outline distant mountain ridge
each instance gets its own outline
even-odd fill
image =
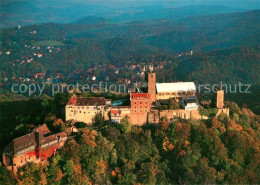
[[[72,22],[70,23],[75,24],[103,24],[107,22],[108,21],[110,20],[100,17],[88,16],[83,18],[82,18]]]
[[[146,21],[136,21],[124,24],[114,24],[110,22],[101,22],[104,20],[94,17],[92,18],[88,17],[81,20],[79,24],[61,24],[53,23],[25,26],[18,30],[17,28],[9,29],[1,29],[1,35],[5,35],[0,40],[1,44],[0,49],[3,53],[0,57],[0,77],[5,76],[8,78],[12,78],[15,72],[15,76],[29,76],[44,71],[50,76],[58,73],[67,75],[74,71],[84,74],[88,69],[98,65],[109,64],[120,67],[125,65],[127,61],[133,61],[136,63],[148,63],[152,61],[159,61],[170,60],[174,61],[169,69],[180,69],[172,76],[170,71],[164,70],[161,76],[166,79],[172,80],[192,80],[200,82],[210,81],[211,82],[218,81],[222,79],[232,83],[239,80],[252,83],[259,82],[259,47],[260,23],[259,25],[260,10],[240,13],[222,14],[207,16],[186,17],[180,21],[175,21],[167,19],[158,19]],[[61,48],[60,52],[51,52],[47,51],[46,46],[38,50],[26,49],[25,45],[35,45],[35,43],[58,43]],[[35,58],[33,62],[21,65],[15,60],[21,60],[21,56],[28,57],[33,56],[35,53],[42,52],[43,56],[39,58]],[[189,57],[186,53],[192,50],[194,55]],[[8,49],[12,52],[10,55],[4,54]],[[223,69],[217,73],[218,67]],[[15,65],[11,65],[10,61],[13,61]]]
[[[89,4],[77,2],[66,1],[64,5],[67,6],[62,6],[57,2],[47,2],[45,3],[41,1],[19,1],[17,2],[5,3],[0,6],[1,19],[0,28],[10,27],[14,27],[19,24],[23,26],[28,25],[44,23],[68,23],[72,22],[83,21],[85,17],[97,17],[109,19],[115,23],[124,23],[133,21],[137,21],[153,19],[160,19],[165,18],[175,20],[179,20],[188,16],[207,15],[226,13],[247,11],[247,8],[238,8],[226,6],[214,5],[193,5],[187,6],[187,5],[172,7],[161,5],[155,2],[151,2],[149,5],[129,6],[121,6],[117,7],[109,6],[104,3],[104,5],[100,4]]]

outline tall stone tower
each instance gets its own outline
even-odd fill
[[[151,66],[149,66],[149,68],[146,72],[146,81],[148,85],[148,94],[150,94],[150,96],[151,102],[155,102],[156,100],[156,74],[157,73],[153,72],[153,67]]]
[[[218,90],[217,93],[216,107],[220,109],[224,108],[224,90]]]

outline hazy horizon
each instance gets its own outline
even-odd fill
[[[89,16],[96,17],[101,17],[109,19],[114,23],[122,23],[134,21],[139,21],[153,19],[162,19],[162,18],[178,20],[190,16],[197,16],[221,14],[239,12],[243,12],[251,10],[256,10],[260,9],[260,0],[230,0],[226,1],[208,0],[139,0],[64,0],[58,0],[54,1],[48,0],[37,0],[33,1],[29,0],[0,0],[0,17],[1,21],[0,28],[14,27],[19,24],[23,26],[28,25],[44,23],[69,23]]]

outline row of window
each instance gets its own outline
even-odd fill
[[[22,165],[23,161],[21,158],[21,163]],[[30,160],[31,159],[29,155],[28,159]],[[25,158],[25,163],[27,160],[25,156]],[[13,165],[16,166],[16,164]]]
[[[77,109],[100,109],[100,107],[96,107],[96,106],[91,107],[87,106],[85,107],[81,106],[83,107],[77,106]],[[68,108],[74,108],[72,106],[68,106]]]
[[[142,102],[139,102],[139,104],[142,104]],[[137,104],[137,102],[133,102],[136,104]],[[144,103],[147,104],[147,102]]]
[[[141,106],[140,105],[140,109],[144,108]],[[136,109],[137,107],[138,106],[133,107]],[[148,107],[146,106],[144,107],[146,108]]]
[[[137,111],[139,112],[147,112],[147,110],[142,111],[142,110]],[[136,114],[137,110],[134,110],[134,111]]]
[[[83,113],[85,114],[87,113],[85,112],[79,111],[79,113]],[[77,113],[77,111],[74,111],[74,113]],[[90,113],[91,112],[87,112],[89,115]],[[95,115],[97,112],[94,112]],[[71,112],[73,112],[72,110]],[[70,115],[71,117],[71,114]]]

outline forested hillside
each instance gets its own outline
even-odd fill
[[[259,155],[260,133],[259,121],[249,109],[238,107],[234,102],[225,102],[226,106],[230,108],[231,114],[230,119],[223,115],[206,121],[178,120],[170,122],[164,119],[160,125],[149,125],[141,127],[133,126],[125,119],[118,125],[106,122],[101,117],[97,116],[93,127],[88,127],[82,123],[76,125],[80,131],[78,136],[70,139],[58,154],[49,159],[49,165],[30,164],[18,170],[17,177],[8,172],[5,167],[0,165],[0,184],[13,184],[17,183],[28,184],[109,184],[113,183],[124,184],[200,184],[204,183],[211,184],[256,184],[260,182],[259,175],[260,156]],[[21,111],[20,107],[16,106],[9,110],[11,115],[14,111],[17,120],[16,125],[9,125],[10,129],[1,129],[1,142],[5,146],[12,137],[22,135],[35,124],[44,119],[49,128],[54,132],[62,131],[66,127],[61,118],[62,114],[59,110],[68,99],[68,95],[58,93],[54,99],[46,97],[37,100],[31,99],[27,102],[20,102],[20,106],[27,103],[32,109]],[[33,114],[41,112],[40,115]],[[2,117],[6,115],[6,111]]]
[[[18,29],[2,29],[0,50],[2,53],[0,56],[0,76],[3,78],[21,77],[22,78],[30,77],[36,73],[46,72],[49,78],[58,74],[67,75],[74,71],[83,72],[98,65],[111,64],[120,67],[124,66],[128,60],[135,64],[142,63],[148,63],[152,61],[159,62],[167,60],[172,62],[173,66],[179,65],[176,79],[183,80],[194,80],[199,82],[205,79],[211,81],[223,79],[228,82],[232,82],[240,80],[253,83],[259,83],[259,75],[257,72],[259,68],[259,30],[259,21],[260,11],[252,11],[244,13],[237,13],[200,17],[195,17],[185,18],[179,21],[167,20],[154,20],[134,22],[123,24],[114,24],[95,18],[87,18],[90,22],[83,19],[71,24],[44,24],[25,27]],[[193,51],[194,55],[189,57],[184,54],[188,51]],[[165,78],[166,73],[162,72],[160,78]],[[202,69],[213,69],[206,71],[200,72]],[[222,71],[220,77],[218,71]],[[10,55],[5,53],[10,51]],[[41,56],[37,57],[40,52]],[[186,68],[191,65],[191,68]]]

